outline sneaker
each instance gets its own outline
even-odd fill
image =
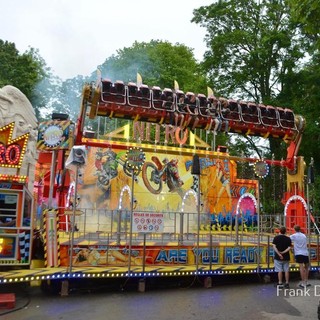
[[[306,283],[306,287],[310,287],[312,285],[310,283]]]
[[[305,288],[305,285],[301,283],[297,286],[300,288]]]
[[[285,283],[284,287],[287,288],[289,288],[289,283]]]
[[[279,288],[283,288],[284,287],[282,283],[278,283],[277,286]]]

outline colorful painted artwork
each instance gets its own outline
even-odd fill
[[[114,210],[130,211],[132,206],[131,197],[134,197],[134,210],[138,212],[167,213],[176,213],[183,212],[193,214],[197,212],[197,198],[200,194],[201,210],[201,223],[207,225],[218,225],[221,229],[229,228],[234,225],[235,211],[239,198],[245,193],[256,194],[257,182],[253,180],[238,180],[236,176],[236,162],[224,159],[218,159],[200,158],[201,173],[199,186],[199,176],[191,174],[193,159],[190,155],[168,154],[161,152],[155,153],[145,152],[143,165],[134,169],[127,165],[126,156],[126,151],[109,148],[105,149],[92,147],[88,151],[87,164],[81,170],[78,188],[78,192],[80,199],[79,207],[97,210],[107,209]],[[250,217],[251,224],[255,222],[256,209],[250,200],[243,199],[241,206],[241,218]],[[170,222],[164,220],[164,232]],[[196,219],[192,219],[191,224],[196,222]]]

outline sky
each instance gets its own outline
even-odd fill
[[[40,55],[54,74],[64,80],[80,75],[86,76],[90,74],[110,56],[117,53],[117,50],[132,46],[135,41],[142,42],[148,42],[153,39],[167,41],[173,44],[180,43],[192,48],[196,59],[201,60],[206,49],[204,38],[207,30],[191,21],[194,9],[212,4],[213,0],[161,0],[157,1],[147,0],[47,0],[0,0],[0,40],[14,42],[17,49],[21,54],[31,47],[39,50]]]

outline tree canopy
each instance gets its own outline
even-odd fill
[[[37,114],[39,115],[39,109],[36,102],[41,100],[39,94],[35,92],[36,86],[40,81],[46,77],[47,70],[45,62],[39,54],[38,50],[31,48],[27,51],[21,54],[19,52],[16,48],[14,43],[11,43],[0,39],[0,87],[7,85],[11,85],[17,87],[24,93],[34,106]]]
[[[255,102],[290,108],[306,117],[310,121],[308,125],[310,130],[305,132],[309,135],[302,141],[305,146],[309,136],[312,140],[312,133],[318,131],[315,115],[312,111],[313,107],[308,106],[305,99],[301,99],[301,94],[311,94],[312,83],[315,86],[316,74],[311,75],[310,70],[317,70],[314,65],[310,68],[306,63],[306,50],[309,39],[302,36],[300,25],[297,20],[292,19],[292,11],[285,0],[266,0],[258,2],[254,0],[221,0],[210,5],[201,7],[195,10],[192,21],[207,29],[206,40],[207,48],[202,65],[203,69],[207,74],[214,89],[221,95],[255,101]],[[256,152],[270,158],[274,155],[277,160],[286,153],[286,143],[273,139],[269,139],[270,145],[269,153],[265,148],[261,154],[257,148]],[[246,137],[251,145],[255,147],[255,142],[250,137]],[[315,91],[312,99],[316,99]],[[273,188],[266,188],[270,191]],[[312,100],[308,99],[312,105]]]
[[[291,21],[288,8],[282,0],[277,1],[230,0],[226,1],[219,1],[208,6],[201,7],[195,10],[192,21],[207,29],[206,41],[208,49],[204,56],[203,66],[215,88],[223,95],[236,95],[240,98],[244,98],[258,102],[270,103],[282,89],[282,77],[289,71],[297,67],[305,54],[299,44],[298,30]]]
[[[192,49],[180,43],[172,44],[166,41],[153,40],[149,42],[134,42],[132,46],[120,49],[113,55],[107,58],[99,67],[102,77],[127,82],[136,80],[137,73],[141,73],[144,84],[173,88],[175,79],[182,90],[205,94],[208,86],[212,87],[217,96],[249,100],[293,109],[296,114],[302,114],[308,121],[300,149],[300,153],[306,157],[306,163],[310,162],[312,156],[315,160],[316,171],[320,172],[320,155],[316,151],[320,145],[320,122],[318,108],[319,99],[320,43],[319,39],[320,3],[316,0],[219,0],[208,6],[203,6],[194,10],[193,22],[205,28],[207,49],[202,62],[198,63],[194,56]],[[37,110],[43,110],[42,114],[54,111],[68,113],[73,121],[78,116],[82,86],[86,82],[96,81],[97,74],[95,69],[89,76],[84,75],[64,81],[51,74],[44,61],[37,50],[31,49],[20,55],[14,44],[0,40],[0,87],[10,83],[24,92]],[[247,147],[257,148],[255,139],[248,137],[249,143],[235,137],[228,146],[232,154],[249,156],[251,151]],[[262,156],[269,157],[273,156],[277,159],[285,154],[286,143],[270,139],[270,148],[255,149]],[[218,135],[217,139],[227,139]]]
[[[300,23],[302,29],[309,38],[314,41],[314,42],[318,50],[320,47],[320,2],[317,0],[288,0],[289,8],[290,6],[292,16],[296,21]]]
[[[135,82],[137,73],[141,74],[144,82],[150,86],[155,85],[162,87],[173,88],[175,79],[183,91],[192,91],[206,93],[206,79],[203,73],[202,73],[191,49],[184,45],[178,43],[174,45],[166,41],[153,40],[148,43],[142,42],[136,42],[130,47],[118,50],[116,55],[110,57],[100,66],[102,75],[113,80],[131,81]]]

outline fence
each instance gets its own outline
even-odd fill
[[[99,266],[109,265],[135,267],[139,266],[144,269],[149,266],[185,265],[206,268],[210,270],[223,266],[251,264],[257,266],[262,265],[267,268],[273,267],[273,255],[272,240],[280,226],[285,225],[286,220],[283,215],[262,215],[256,219],[257,223],[251,228],[246,228],[246,220],[239,216],[237,223],[233,217],[225,228],[217,228],[216,217],[209,214],[200,213],[200,220],[196,212],[162,212],[164,226],[162,232],[138,232],[132,228],[131,212],[127,210],[111,210],[77,209],[80,213],[75,216],[73,247],[74,262],[77,266],[77,258],[84,248],[84,242],[87,251],[86,255],[94,257],[80,265],[95,265]],[[308,234],[311,261],[318,266],[319,262],[319,236],[311,222],[310,230],[306,230]],[[71,225],[72,217],[64,221],[60,220],[60,240],[66,244],[70,244],[72,229]],[[140,215],[149,213],[139,211]],[[318,223],[318,217],[313,220]]]

